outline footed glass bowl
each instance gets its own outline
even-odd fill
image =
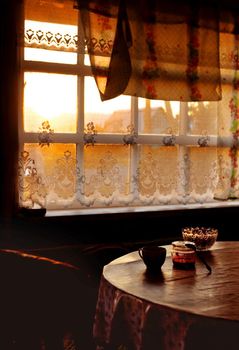
[[[218,235],[218,231],[216,228],[204,227],[186,227],[182,229],[182,234],[184,242],[185,241],[189,241],[195,243],[196,249],[202,251],[208,250],[213,246],[217,239]]]

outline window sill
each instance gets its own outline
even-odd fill
[[[45,217],[73,216],[84,215],[95,215],[114,214],[129,213],[152,212],[159,212],[170,211],[199,209],[218,208],[239,207],[239,198],[234,200],[228,200],[222,201],[216,200],[212,202],[204,203],[200,204],[200,203],[187,204],[167,205],[148,206],[130,207],[122,207],[100,208],[74,209],[58,210],[47,210]]]

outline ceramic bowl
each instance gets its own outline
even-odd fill
[[[206,227],[186,227],[182,229],[182,234],[184,241],[189,241],[195,243],[196,249],[201,251],[204,250],[208,250],[213,246],[217,239],[218,235],[218,231],[216,228]]]

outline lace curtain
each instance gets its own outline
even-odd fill
[[[239,37],[237,33],[237,28],[235,25],[233,32],[220,32],[220,57],[222,84],[222,99],[218,104],[218,116],[219,120],[218,125],[218,170],[219,180],[217,190],[215,193],[215,197],[220,199],[235,198],[239,198],[239,180],[238,157],[239,116],[239,51]]]
[[[103,101],[121,94],[143,97],[153,99],[188,101],[218,101],[218,112],[215,116],[218,121],[218,131],[217,166],[218,183],[215,190],[215,197],[221,199],[238,198],[238,114],[238,43],[239,21],[239,8],[236,1],[196,1],[192,3],[184,0],[178,1],[150,1],[146,0],[132,1],[116,0],[112,1],[104,0],[96,1],[75,1],[74,6],[80,9],[93,74]]]
[[[223,10],[211,1],[200,2],[174,1],[166,4],[160,1],[140,1],[103,0],[99,1],[74,1],[74,6],[79,8],[85,34],[85,42],[90,58],[92,72],[103,103],[121,94],[142,97],[153,100],[189,102],[187,133],[181,138],[179,130],[183,122],[179,116],[173,117],[169,105],[150,114],[147,121],[163,135],[167,134],[161,144],[153,145],[138,142],[139,133],[131,128],[119,144],[101,144],[97,142],[97,129],[85,130],[84,139],[96,140],[94,146],[87,144],[82,148],[82,157],[77,157],[76,145],[64,143],[60,146],[51,141],[50,132],[55,129],[54,125],[45,128],[40,136],[47,137],[48,146],[42,147],[37,144],[25,144],[19,158],[19,182],[20,204],[24,206],[34,206],[34,203],[52,209],[151,205],[204,203],[219,199],[237,198],[239,194],[238,149],[239,119],[238,34],[237,16],[234,8],[228,7],[227,11]],[[53,50],[77,52],[79,49],[74,34],[56,32],[43,36],[44,44],[39,36],[33,37],[28,30],[25,45],[29,47],[38,47]],[[73,4],[71,0],[54,3],[54,11],[49,11],[50,1],[33,0],[37,4],[41,2],[41,11],[35,11],[36,20],[53,22],[55,16],[63,23],[78,23],[72,15]],[[195,142],[187,142],[187,135],[197,138]],[[147,113],[146,109],[139,112],[139,120]],[[45,4],[49,4],[47,16],[44,12]],[[132,157],[132,148],[136,156]],[[28,1],[31,7],[33,2]],[[230,1],[224,4],[231,5]]]

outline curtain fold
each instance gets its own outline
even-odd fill
[[[144,0],[132,1],[116,0],[112,1],[104,0],[75,1],[75,5],[80,10],[93,72],[102,100],[107,100],[122,94],[153,99],[188,101],[215,101],[221,99],[220,62],[219,57],[219,8],[216,3],[197,1],[192,3],[188,1],[167,1]],[[225,18],[225,28],[229,19]]]
[[[225,138],[225,137],[229,139],[228,145],[221,145],[225,147],[218,147],[218,157],[219,179],[217,188],[215,194],[215,198],[226,200],[232,198],[239,198],[239,170],[238,163],[239,151],[238,147],[239,143],[239,63],[239,36],[238,32],[239,16],[236,10],[231,22],[230,30],[225,31],[220,34],[221,59],[222,91],[223,99],[219,102],[218,107],[219,126],[218,131],[219,140]]]
[[[239,198],[238,140],[239,132],[239,99],[238,95],[239,87],[239,6],[236,0],[206,1],[168,0],[170,1],[141,0],[123,1],[91,0],[85,1],[77,0],[74,5],[80,10],[93,72],[100,94],[102,101],[107,100],[122,94],[158,100],[183,101],[218,101],[218,171],[219,180],[215,193],[215,197],[220,199]],[[106,51],[95,44],[110,42],[110,49]],[[223,138],[231,139],[225,148]]]

